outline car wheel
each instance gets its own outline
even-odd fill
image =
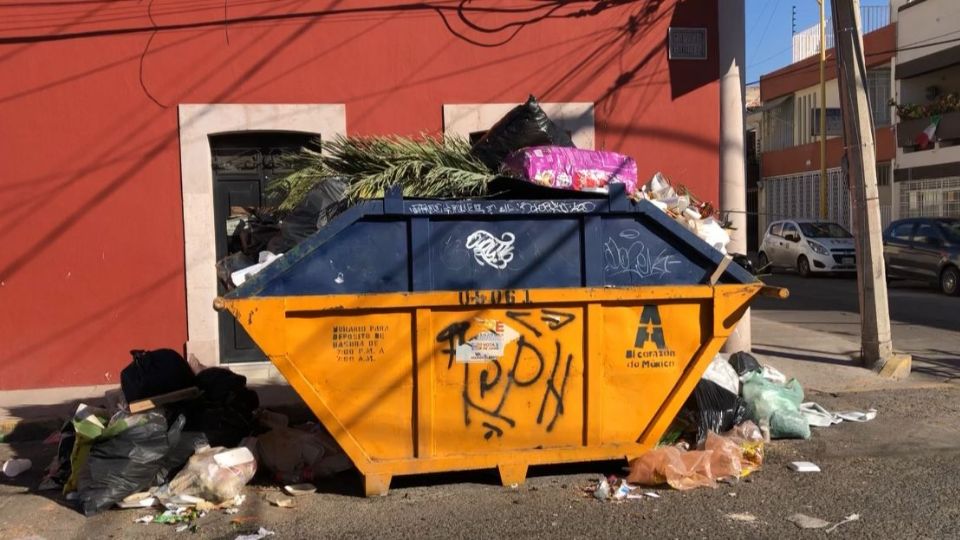
[[[797,266],[797,270],[801,277],[807,278],[811,276],[811,271],[810,264],[808,260],[805,256],[801,255],[798,259]]]
[[[758,256],[758,261],[759,267],[757,271],[761,273],[772,273],[772,268],[769,268],[769,261],[767,256],[764,252],[760,252]]]
[[[940,287],[942,292],[947,295],[957,295],[960,291],[960,271],[955,267],[948,267],[943,270],[940,279]]]

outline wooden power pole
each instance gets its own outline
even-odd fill
[[[893,350],[882,242],[882,227],[876,173],[876,152],[873,123],[865,85],[866,67],[860,30],[859,0],[831,0],[832,7],[839,89],[848,172],[856,241],[857,274],[860,302],[861,336],[861,351],[865,365],[886,376],[902,378],[909,374],[911,361],[909,356],[894,354]]]

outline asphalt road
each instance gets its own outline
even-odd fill
[[[798,512],[835,523],[854,513],[861,517],[836,531],[844,538],[954,538],[960,521],[960,479],[957,475],[960,447],[960,386],[946,385],[937,389],[809,395],[832,410],[878,408],[879,416],[871,422],[816,429],[808,441],[777,441],[767,446],[764,468],[737,484],[684,492],[655,488],[662,498],[611,503],[594,500],[582,490],[596,481],[597,472],[618,473],[622,463],[534,470],[529,482],[514,489],[498,486],[492,473],[437,475],[398,480],[386,497],[367,499],[356,496],[359,480],[349,475],[322,489],[327,492],[296,498],[296,509],[271,507],[264,498],[278,489],[268,483],[247,487],[248,499],[236,516],[215,512],[199,520],[197,533],[176,533],[174,526],[132,523],[144,510],[115,510],[86,519],[55,494],[30,492],[40,477],[36,470],[12,481],[0,479],[0,539],[168,538],[234,538],[262,527],[277,533],[272,538],[673,538],[801,538],[824,532],[800,530],[786,518]],[[45,462],[53,450],[34,443],[32,447],[0,445],[0,459],[15,451],[34,455],[38,463]],[[823,468],[821,473],[794,473],[786,465],[795,460],[811,460]],[[729,515],[747,513],[756,521],[735,521]]]
[[[859,308],[856,275],[821,276],[809,278],[803,278],[796,274],[783,271],[762,278],[768,284],[789,288],[792,294],[786,301],[762,298],[757,300],[752,306],[758,311],[825,312],[859,314]],[[960,332],[960,297],[945,296],[935,288],[920,282],[896,280],[888,285],[889,307],[892,321],[901,325],[922,326]],[[819,329],[827,331],[833,328],[828,316]]]

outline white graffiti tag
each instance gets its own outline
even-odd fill
[[[633,274],[642,279],[655,276],[660,277],[670,273],[670,266],[682,263],[672,254],[667,254],[666,250],[662,250],[654,257],[649,250],[640,239],[640,231],[629,229],[623,231],[619,234],[620,238],[631,242],[629,247],[621,247],[615,238],[610,237],[604,245],[605,271],[613,275],[628,273]]]
[[[513,258],[513,246],[515,239],[515,234],[508,232],[503,233],[499,239],[492,234],[484,230],[476,230],[466,240],[466,248],[472,250],[476,261],[481,265],[485,264],[502,271]]]

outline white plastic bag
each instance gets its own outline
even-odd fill
[[[172,480],[158,492],[158,496],[165,505],[170,500],[189,500],[196,498],[215,503],[221,503],[232,500],[242,493],[243,488],[253,477],[257,468],[256,460],[250,450],[245,447],[230,449],[219,447],[202,447],[189,459],[185,468]]]
[[[725,355],[718,353],[709,365],[704,373],[702,378],[713,382],[735,395],[739,395],[740,391],[740,380],[734,368],[729,364],[729,360]]]

